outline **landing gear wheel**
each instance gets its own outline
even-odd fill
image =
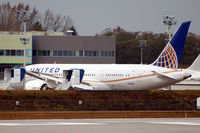
[[[41,90],[47,90],[48,87],[47,84],[43,84],[40,89]]]

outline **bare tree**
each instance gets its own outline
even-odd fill
[[[20,3],[16,6],[15,4],[12,8],[9,2],[8,3],[0,5],[0,30],[9,31],[23,31],[23,22],[25,18],[24,14],[19,15],[19,13],[17,16],[17,12],[21,12],[26,11],[27,13],[27,30],[31,30],[33,26],[34,23],[36,22],[37,18],[38,11],[34,7],[32,11],[31,10],[28,4],[25,7],[23,3]]]
[[[36,22],[38,21],[38,10],[35,8],[34,8],[31,10],[29,6],[29,5],[24,6],[21,2],[20,4],[18,4],[16,12],[17,13],[16,16],[18,26],[18,30],[22,31],[24,30],[23,27],[24,29],[23,25],[24,21],[26,21],[26,25],[27,31],[28,31],[32,30],[33,26],[35,23]]]
[[[14,23],[13,12],[16,7],[13,8],[11,7],[9,2],[6,4],[4,4],[0,5],[0,29],[3,30],[7,31],[10,30],[14,30],[13,25],[14,27],[15,21]]]
[[[68,29],[69,30],[73,25],[74,28],[73,23],[73,22],[71,18],[72,17],[67,16],[69,17],[58,15],[54,15],[54,13],[48,9],[48,10],[45,11],[44,15],[41,15],[40,20],[41,23],[42,21],[43,29],[44,31],[48,31],[48,30],[56,32],[60,31],[66,33]]]
[[[60,31],[60,30],[63,25],[63,17],[62,19],[61,15],[55,15],[53,18],[52,26],[52,30],[55,32]]]
[[[30,30],[28,31],[32,30],[35,23],[38,22],[39,18],[38,14],[38,10],[35,8],[33,8],[31,12],[30,10],[28,14],[26,15],[28,15],[27,18],[28,16],[27,21],[27,30]]]
[[[53,11],[52,13],[49,9],[45,11],[44,15],[40,17],[40,21],[43,27],[43,30],[46,31],[51,29],[51,25],[53,20]]]
[[[34,30],[48,31],[48,30],[56,32],[60,31],[61,32],[67,33],[67,30],[72,29],[76,29],[73,24],[71,17],[62,16],[57,14],[56,15],[51,11],[49,9],[45,11],[43,15],[40,15],[38,11],[35,7],[32,10],[29,5],[25,5],[22,3],[17,4],[12,7],[11,6],[9,2],[5,3],[7,4],[1,4],[0,7],[0,30],[7,31],[22,31],[24,30],[24,26],[23,25],[25,20],[26,24],[26,27],[27,31]]]
[[[73,26],[73,22],[70,16],[67,17],[67,19],[64,15],[64,24],[61,31],[65,33],[68,31],[66,30],[68,30]]]

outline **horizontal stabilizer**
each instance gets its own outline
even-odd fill
[[[161,73],[155,71],[151,71],[159,77],[172,80],[177,80],[175,78],[169,75]]]

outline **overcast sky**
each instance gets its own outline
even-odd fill
[[[155,33],[162,33],[167,31],[167,27],[163,25],[162,20],[164,15],[170,15],[175,16],[178,24],[172,27],[173,32],[181,23],[181,22],[190,20],[192,21],[190,31],[200,36],[200,0],[0,0],[0,4],[5,3],[8,1],[13,5],[21,2],[26,4],[30,4],[31,7],[35,7],[41,11],[39,12],[43,12],[47,9],[50,9],[56,14],[66,15],[71,17],[77,30],[79,35],[94,35],[101,32],[107,27],[115,28],[115,27],[119,26],[124,29],[131,32],[140,31],[151,31]]]

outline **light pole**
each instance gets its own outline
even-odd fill
[[[19,24],[19,19],[23,20],[23,37],[20,38],[21,43],[24,45],[24,62],[23,65],[25,70],[26,64],[26,44],[30,43],[29,42],[29,38],[27,37],[26,36],[26,23],[28,19],[28,15],[27,11],[23,10],[18,11],[17,9],[17,14],[18,22]],[[23,84],[23,88],[25,91],[25,84],[26,80],[24,76]]]
[[[26,44],[30,43],[29,42],[29,38],[23,37],[21,38],[20,39],[21,42],[24,46],[24,65],[23,65],[25,69],[26,65]]]
[[[139,46],[141,49],[141,64],[143,64],[143,49],[142,48],[147,46],[147,40],[140,40],[139,42]]]
[[[168,36],[168,41],[170,41],[172,37],[171,32],[171,26],[175,25],[177,22],[175,19],[175,16],[169,16],[167,15],[163,17],[163,21],[164,25],[167,25],[168,27],[168,32],[167,30]],[[167,86],[168,89],[171,90],[171,86]]]
[[[20,38],[21,43],[24,45],[24,69],[26,65],[26,44],[30,43],[29,42],[29,38],[27,37],[26,36],[26,23],[29,18],[28,17],[28,12],[25,10],[17,10],[16,14],[18,21],[19,24],[21,19],[22,21],[23,19],[23,33],[24,37]]]
[[[164,25],[168,25],[168,29],[167,34],[168,32],[168,37],[169,41],[170,41],[172,37],[171,34],[171,26],[176,24],[175,16],[171,16],[165,15],[167,16],[163,16],[163,21]]]

